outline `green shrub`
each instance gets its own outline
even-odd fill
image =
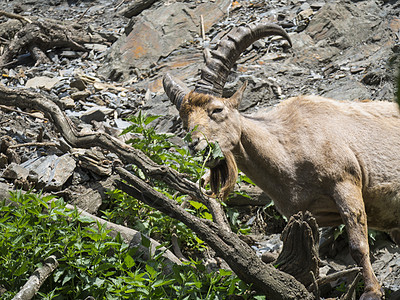
[[[95,223],[90,219],[80,216],[77,211],[67,209],[62,199],[54,199],[50,202],[51,198],[29,193],[15,192],[11,197],[13,205],[2,202],[0,209],[0,280],[1,290],[7,290],[1,295],[1,299],[11,299],[18,291],[44,259],[50,255],[56,255],[60,265],[41,288],[35,299],[84,299],[88,296],[92,296],[96,299],[225,299],[231,295],[245,295],[248,287],[229,271],[222,270],[208,274],[201,263],[193,261],[182,266],[173,266],[173,273],[163,274],[164,266],[161,254],[148,261],[143,261],[136,248],[130,248],[119,237],[111,238],[106,227]]]

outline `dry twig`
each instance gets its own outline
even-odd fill
[[[32,23],[33,22],[29,19],[23,16],[17,14],[11,13],[1,10],[0,11],[0,16],[3,16],[14,19],[19,19],[17,20],[23,21],[28,23]]]

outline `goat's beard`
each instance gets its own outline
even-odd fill
[[[211,190],[215,196],[223,201],[225,201],[230,193],[233,191],[236,181],[238,174],[238,170],[236,162],[234,157],[231,152],[226,152],[228,153],[224,153],[225,159],[220,161],[220,163],[214,167],[210,169],[210,184]]]

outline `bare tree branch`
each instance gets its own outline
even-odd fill
[[[176,203],[157,191],[137,177],[122,168],[118,168],[119,172],[130,185],[120,181],[117,182],[117,186],[130,195],[150,206],[182,222],[199,235],[200,238],[207,242],[216,252],[218,256],[223,258],[229,265],[239,278],[248,283],[254,288],[271,299],[281,300],[285,299],[314,299],[313,295],[307,291],[305,287],[292,276],[276,269],[272,266],[264,263],[257,256],[253,250],[235,234],[221,228],[214,223],[194,216],[186,211]]]
[[[14,296],[13,300],[28,300],[33,298],[40,288],[44,282],[58,266],[58,262],[55,256],[49,256],[44,262],[43,266],[35,270],[33,274],[29,278],[28,280],[18,293]]]

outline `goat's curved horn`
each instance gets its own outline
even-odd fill
[[[183,99],[190,91],[188,87],[180,80],[174,77],[168,73],[166,73],[163,78],[163,86],[166,93],[171,101],[177,108],[179,110]]]
[[[201,70],[201,80],[196,85],[195,92],[209,94],[216,96],[222,96],[223,88],[230,71],[238,58],[243,51],[258,39],[273,35],[279,35],[288,41],[291,47],[292,44],[290,38],[284,29],[277,25],[273,24],[252,24],[244,26],[238,27],[230,32],[220,41],[216,50],[211,51],[206,59],[205,65]]]

